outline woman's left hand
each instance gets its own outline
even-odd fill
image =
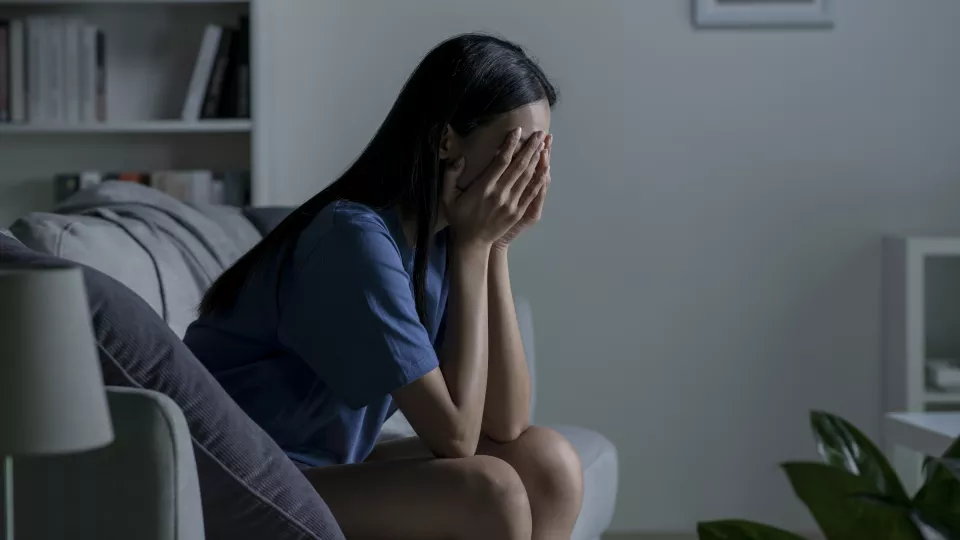
[[[552,150],[553,135],[548,135],[535,173],[536,176],[529,184],[523,198],[533,197],[534,199],[521,219],[498,240],[494,243],[493,248],[505,251],[509,245],[519,234],[539,221],[542,215],[543,207],[548,187],[550,183],[550,157]]]

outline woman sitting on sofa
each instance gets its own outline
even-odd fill
[[[488,35],[464,35],[445,41],[428,54],[409,79],[376,135],[352,166],[340,178],[297,209],[214,283],[202,301],[200,318],[189,328],[184,341],[243,409],[303,468],[349,538],[559,539],[571,536],[582,499],[582,473],[575,449],[556,431],[530,425],[530,382],[511,291],[507,258],[511,241],[539,220],[550,181],[551,135],[547,135],[556,92],[536,63],[514,44]],[[420,437],[375,446],[384,422],[399,407]]]

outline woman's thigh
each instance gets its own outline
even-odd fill
[[[530,510],[522,482],[510,465],[496,458],[485,456],[476,456],[470,458],[445,460],[431,459],[407,459],[310,469],[304,473],[326,502],[348,539],[478,539],[482,538],[529,539],[531,534]]]

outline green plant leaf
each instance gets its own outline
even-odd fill
[[[910,520],[909,502],[899,503],[899,499],[880,492],[876,484],[864,476],[859,476],[838,467],[817,463],[786,463],[782,465],[796,494],[807,506],[826,538],[830,540],[924,540],[916,525]],[[867,499],[872,496],[881,497],[896,504],[887,505]]]
[[[955,441],[942,458],[931,457],[927,461],[928,469],[927,480],[914,498],[913,503],[917,520],[940,533],[947,538],[960,538],[960,460],[956,456],[960,451],[960,447]]]
[[[925,460],[927,466],[925,482],[913,499],[916,520],[936,530],[948,538],[960,538],[960,477],[957,473],[960,462],[960,438],[957,438],[943,454],[941,458],[932,457]]]
[[[905,503],[884,495],[864,494],[858,494],[856,498],[899,509],[908,513],[924,540],[955,540],[960,539],[960,531],[955,524],[951,525],[949,517],[944,516],[941,508],[915,508],[913,501]]]
[[[726,520],[722,521],[707,522],[698,524],[697,530],[699,540],[804,540],[803,538],[790,532],[773,527],[753,522],[742,520]]]
[[[925,456],[923,460],[921,469],[923,480],[923,482],[930,480],[933,474],[936,464],[932,461],[938,458],[932,456]]]
[[[839,416],[814,410],[810,417],[811,425],[817,444],[817,449],[825,463],[866,479],[875,487],[877,492],[905,501],[909,501],[909,497],[896,474],[884,455],[870,440],[854,426]]]
[[[924,461],[933,469],[931,472],[931,477],[935,474],[938,468],[942,467],[946,472],[951,474],[956,479],[960,482],[960,459],[956,458],[936,457],[929,457]]]
[[[960,536],[960,528],[958,528],[956,523],[951,523],[950,517],[937,513],[939,511],[935,510],[915,510],[913,513],[913,518],[915,522],[919,527],[926,540],[957,540]]]

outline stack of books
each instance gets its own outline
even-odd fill
[[[95,26],[73,17],[36,16],[23,19],[0,20],[0,123],[57,123],[78,124],[106,121],[105,59],[105,38],[103,33]]]
[[[212,204],[242,207],[250,205],[250,171],[175,170],[171,171],[137,172],[103,172],[91,171],[57,174],[54,178],[54,202],[59,203],[78,191],[92,187],[106,181],[119,181],[134,182],[152,187],[186,203],[196,205]]]
[[[182,113],[182,119],[186,121],[195,121],[201,119],[234,118],[250,118],[250,66],[249,43],[249,19],[245,16],[240,19],[239,28],[233,28],[210,25],[206,27],[189,86]]]

